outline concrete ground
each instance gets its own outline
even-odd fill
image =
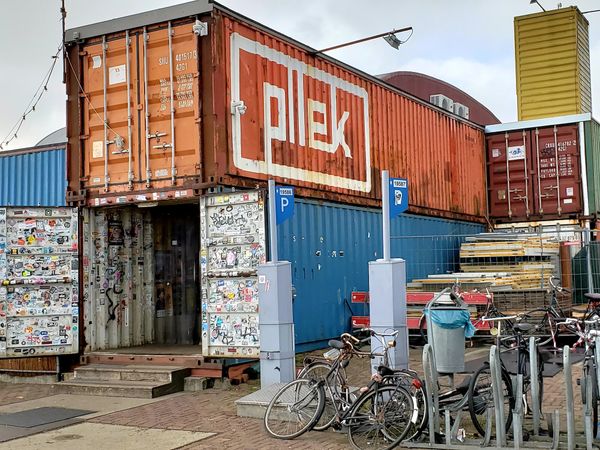
[[[330,432],[312,432],[292,441],[280,441],[268,437],[264,431],[260,420],[237,417],[234,401],[239,398],[260,388],[256,380],[228,390],[214,389],[193,393],[179,393],[152,400],[71,395],[53,395],[51,386],[35,384],[0,384],[0,413],[10,413],[48,406],[89,410],[93,413],[46,426],[29,429],[0,425],[0,449],[35,449],[39,448],[74,449],[148,449],[157,450],[178,448],[189,449],[343,449],[350,448],[345,434]],[[558,408],[563,415],[560,423],[564,424],[564,378],[561,372],[552,378],[544,378],[544,408],[547,413]],[[366,384],[369,377],[369,361],[356,359],[350,365],[348,371],[351,384],[357,386]],[[411,368],[421,372],[421,347],[414,347],[410,352]],[[484,348],[467,349],[467,359],[473,359],[483,356],[488,351]],[[580,395],[578,387],[574,386],[578,423],[582,430]],[[577,378],[581,372],[581,363],[573,368],[573,379]]]

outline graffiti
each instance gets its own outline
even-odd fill
[[[265,244],[264,203],[258,190],[205,197],[201,205],[201,227],[202,233],[200,259],[202,278],[202,336],[203,354],[212,356],[255,357],[259,355],[258,308],[258,284],[256,274],[257,267],[266,261]]]
[[[35,354],[78,353],[79,296],[78,289],[78,215],[76,209],[64,208],[0,208],[0,277],[4,282],[0,290],[0,356],[30,356]]]

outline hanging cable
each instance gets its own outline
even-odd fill
[[[104,125],[104,118],[100,115],[96,109],[92,104],[87,94],[84,90],[79,78],[70,60],[68,52],[65,52],[65,57],[67,62],[76,81],[79,88],[79,92],[83,95],[88,105],[91,110]],[[122,136],[113,129],[112,129],[108,123],[106,123],[107,128],[117,136],[117,137],[122,138]]]
[[[34,112],[43,95],[48,91],[48,85],[57,62],[59,54],[62,52],[62,43],[58,49],[55,55],[52,56],[53,61],[49,69],[45,75],[41,83],[33,95],[26,107],[23,113],[8,133],[5,138],[0,141],[0,150],[4,150],[4,147],[10,144],[14,140],[18,138],[18,134],[22,126],[28,115]]]

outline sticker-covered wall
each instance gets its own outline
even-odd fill
[[[10,357],[77,353],[79,329],[78,284],[78,216],[76,208],[0,208],[0,290],[0,357]]]

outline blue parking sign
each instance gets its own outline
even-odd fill
[[[390,218],[394,218],[408,209],[408,180],[404,178],[389,178],[389,194],[390,214]]]
[[[278,225],[284,222],[288,219],[292,217],[294,212],[294,187],[275,186],[275,190],[276,210],[276,222]]]

